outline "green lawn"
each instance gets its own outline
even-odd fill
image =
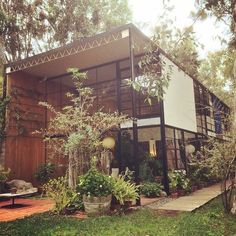
[[[61,236],[66,235],[93,236],[97,235],[106,236],[128,236],[132,235],[136,236],[140,235],[141,236],[161,235],[166,236],[170,235],[191,236],[196,235],[200,236],[209,235],[215,236],[222,235],[230,236],[231,235],[236,235],[236,217],[225,215],[221,206],[220,199],[216,199],[206,206],[194,213],[186,213],[175,216],[161,216],[148,210],[139,210],[131,214],[123,216],[105,216],[97,218],[91,218],[84,220],[79,220],[61,216],[53,216],[49,214],[39,214],[22,220],[18,220],[10,223],[0,223],[0,235],[9,235],[13,236],[24,235],[56,235]]]

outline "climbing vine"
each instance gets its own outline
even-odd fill
[[[8,97],[0,99],[0,142],[1,144],[4,139],[5,137],[5,115],[6,109],[10,101],[10,97]]]
[[[11,114],[11,118],[14,119],[17,131],[18,131],[18,135],[22,135],[26,133],[27,131],[27,130],[22,123],[22,114],[25,112],[21,109],[21,105],[19,99],[19,93],[17,88],[13,88],[11,92],[12,99],[13,97],[14,99],[14,105],[11,106],[10,110]]]

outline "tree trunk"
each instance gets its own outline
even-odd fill
[[[77,154],[76,152],[70,152],[69,155],[69,166],[68,170],[69,174],[68,179],[69,187],[73,188],[74,190],[76,187],[76,180],[78,175],[77,170],[76,158]]]

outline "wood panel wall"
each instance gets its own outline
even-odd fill
[[[46,161],[45,152],[45,145],[42,138],[39,134],[33,134],[34,131],[44,127],[45,125],[45,119],[46,109],[38,105],[39,101],[45,101],[45,82],[40,82],[40,80],[23,72],[17,72],[12,74],[8,75],[7,82],[7,93],[11,98],[10,106],[7,111],[6,145],[5,152],[5,166],[11,168],[11,178],[21,179],[35,183],[34,174],[38,166]]]

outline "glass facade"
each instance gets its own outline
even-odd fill
[[[229,107],[228,107],[214,95],[208,91],[205,87],[199,83],[195,81],[194,84],[194,90],[196,107],[197,119],[197,131],[202,134],[211,136],[216,134],[217,135],[223,135],[227,133],[228,129],[228,116],[230,112]]]

